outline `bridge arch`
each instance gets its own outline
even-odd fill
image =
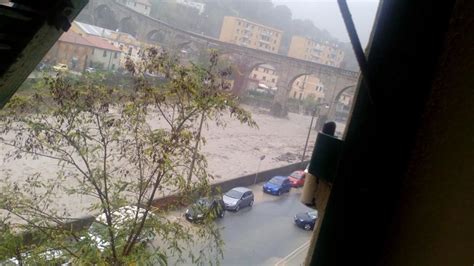
[[[136,21],[133,18],[129,17],[124,17],[126,18],[122,18],[119,23],[119,31],[127,33],[135,37],[137,36],[137,29],[138,25]]]
[[[103,4],[96,7],[93,14],[94,24],[100,27],[107,28],[107,29],[116,30],[119,26],[116,18],[116,14],[114,12],[108,5],[104,4]]]
[[[356,85],[356,84],[348,86],[347,86],[343,88],[338,92],[337,93],[334,99],[334,102],[340,101],[339,100],[342,94],[346,91],[351,89],[355,89]]]
[[[159,30],[155,29],[156,30],[152,30],[146,34],[146,41],[150,43],[157,43],[161,44],[165,41],[167,33],[163,30]]]

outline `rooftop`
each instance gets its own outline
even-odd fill
[[[120,52],[121,50],[108,43],[106,40],[100,37],[94,36],[93,35],[87,36],[82,36],[79,34],[70,31],[63,33],[59,39],[59,41],[86,46],[97,48],[105,50],[116,51]]]

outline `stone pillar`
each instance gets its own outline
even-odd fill
[[[322,107],[321,108],[320,116],[325,116],[325,119],[328,120],[334,119],[334,113],[333,109],[335,109],[334,98],[335,98],[339,79],[337,73],[331,72],[332,73],[327,72],[329,73],[320,73],[319,76],[320,80],[322,83],[324,87],[324,100],[323,102],[327,103],[329,105],[329,109],[325,110],[322,110],[326,108]],[[319,116],[318,118],[318,122],[317,124],[323,125],[319,123]],[[324,123],[325,121],[321,122]]]
[[[280,117],[287,117],[288,113],[287,100],[288,102],[288,94],[291,88],[290,80],[291,74],[286,71],[283,68],[281,72],[277,70],[278,76],[277,89],[278,89],[274,98],[272,106],[270,112],[273,116]]]
[[[232,72],[233,70],[234,82],[232,91],[237,95],[242,95],[245,91],[248,83],[249,73],[253,70],[249,70],[247,64],[240,62],[239,62],[234,65]]]

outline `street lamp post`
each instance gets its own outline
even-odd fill
[[[257,171],[255,175],[254,184],[256,184],[258,174],[261,162],[262,161],[265,159],[265,155],[262,155],[260,158],[257,169]]]
[[[319,121],[319,111],[320,111],[319,107],[320,105],[324,105],[325,108],[329,108],[328,104],[326,103],[321,103],[316,105],[315,104],[312,114],[312,116],[308,132],[307,136],[303,153],[301,160],[301,163],[303,163],[305,157],[309,139],[312,128],[313,122],[317,111],[318,114],[318,123]]]

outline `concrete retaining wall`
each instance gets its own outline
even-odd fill
[[[212,191],[218,191],[225,192],[237,186],[250,186],[262,182],[267,181],[274,176],[279,175],[287,175],[296,170],[301,170],[305,168],[309,161],[301,163],[297,163],[260,172],[257,174],[252,174],[231,179],[216,183],[211,185]],[[189,202],[177,195],[171,195],[164,197],[155,199],[153,203],[153,207],[164,209],[174,209],[180,207],[186,206]],[[94,221],[95,217],[90,215],[76,219],[64,225],[74,231],[82,230],[89,227],[92,222]],[[24,244],[35,244],[34,232],[28,232],[23,235]]]

